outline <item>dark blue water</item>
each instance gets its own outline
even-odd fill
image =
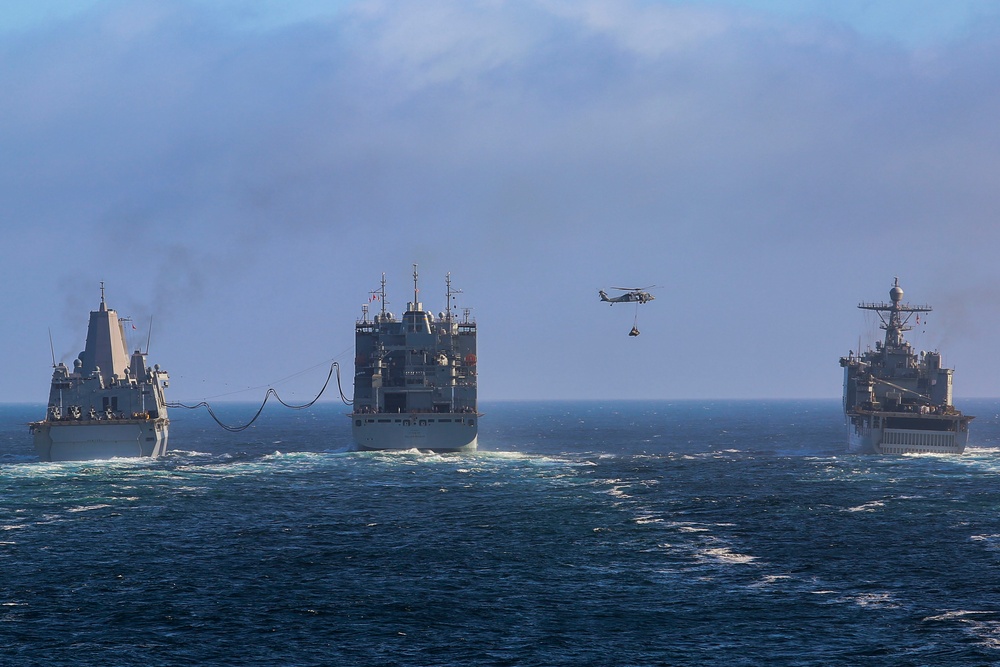
[[[300,412],[269,409],[257,426],[240,434],[225,433],[203,414],[172,410],[171,454],[157,461],[37,464],[24,422],[42,416],[42,406],[0,407],[0,664],[22,665],[1000,665],[1000,401],[962,401],[974,415],[972,444],[964,456],[858,457],[842,454],[844,429],[838,401],[485,404],[479,455],[348,453],[349,432],[343,406],[327,405]],[[222,415],[238,422],[251,406],[227,406]]]

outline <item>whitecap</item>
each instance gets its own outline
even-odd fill
[[[895,602],[891,594],[887,592],[880,592],[876,593],[865,593],[845,596],[845,599],[855,604],[860,607],[887,608],[899,607],[900,605]]]
[[[81,506],[73,507],[68,509],[69,512],[80,512],[89,511],[97,509],[101,509],[111,507],[109,504],[95,504],[97,505]]]
[[[651,516],[641,516],[633,519],[634,522],[639,525],[653,524],[656,523],[662,523],[663,519],[659,517]]]
[[[871,501],[858,506],[843,509],[842,511],[849,512],[874,512],[878,508],[884,507],[885,505],[884,501]]]
[[[926,617],[921,620],[926,621],[937,621],[964,620],[975,617],[984,616],[997,616],[997,611],[973,610],[955,610],[945,612],[941,614]]]
[[[962,624],[964,632],[973,638],[975,642],[990,649],[1000,649],[1000,621],[994,620],[997,616],[997,611],[975,610],[955,610],[924,618],[924,622],[957,622]]]
[[[668,525],[676,528],[680,532],[692,533],[703,532],[710,532],[710,529],[705,527],[701,527],[681,522],[674,522]]]
[[[707,557],[721,562],[737,564],[748,564],[758,559],[754,556],[733,552],[729,547],[713,547],[700,551],[698,556]]]

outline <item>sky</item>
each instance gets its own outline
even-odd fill
[[[69,364],[83,348],[89,311],[98,307],[103,280],[109,305],[129,320],[130,343],[171,374],[169,400],[257,401],[271,385],[288,401],[309,401],[319,389],[333,359],[345,364],[344,390],[351,394],[354,323],[385,272],[390,309],[399,314],[412,297],[412,264],[419,266],[421,300],[435,313],[443,309],[446,273],[478,323],[480,399],[596,399],[833,398],[843,389],[839,358],[882,335],[858,302],[885,300],[896,276],[910,301],[935,308],[908,337],[918,349],[938,350],[955,374],[956,397],[1000,397],[1000,262],[1000,8],[993,2],[712,0],[703,2],[550,0],[305,1],[301,2],[38,0],[0,9],[0,193],[2,300],[0,402],[45,402],[53,357]],[[597,289],[651,285],[657,300],[639,307],[600,303]]]

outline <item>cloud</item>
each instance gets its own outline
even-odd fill
[[[195,6],[123,3],[8,48],[4,140],[17,158],[7,164],[12,202],[30,212],[46,192],[59,191],[44,214],[70,223],[81,209],[98,218],[94,193],[102,193],[105,217],[120,209],[154,211],[179,226],[249,226],[265,231],[276,216],[288,224],[312,224],[332,209],[345,223],[389,217],[424,193],[438,202],[433,215],[455,215],[468,205],[451,184],[482,197],[506,199],[513,182],[532,182],[564,206],[542,206],[539,216],[571,206],[573,218],[605,201],[627,204],[635,196],[682,203],[686,210],[727,225],[734,223],[719,207],[706,211],[703,202],[728,202],[756,225],[806,211],[830,224],[830,210],[857,230],[877,216],[899,217],[967,202],[970,188],[981,209],[982,183],[996,167],[991,113],[996,107],[996,74],[958,50],[927,66],[900,50],[723,11],[641,3],[513,3],[436,1],[423,4],[359,3],[326,23],[298,24],[266,32],[233,31]]]
[[[999,34],[987,25],[970,37],[921,50],[867,37],[841,24],[694,3],[430,0],[424,3],[355,2],[327,16],[248,27],[198,3],[109,2],[64,20],[2,37],[0,198],[8,227],[23,230],[24,247],[49,247],[46,262],[22,252],[4,269],[54,292],[114,278],[129,284],[135,309],[183,314],[173,303],[239,301],[241,292],[297,295],[308,272],[338,285],[332,297],[352,306],[383,269],[429,262],[456,273],[482,306],[542,321],[573,322],[594,288],[609,281],[690,286],[643,311],[676,331],[681,348],[716,342],[720,369],[743,366],[723,331],[688,335],[665,316],[667,302],[699,321],[707,293],[746,310],[740,337],[756,349],[809,343],[776,338],[774,330],[792,331],[802,320],[768,305],[768,319],[753,319],[753,299],[796,298],[807,282],[847,307],[898,273],[924,272],[960,284],[960,271],[974,267],[987,280],[998,205]],[[587,384],[571,360],[602,344],[590,331],[559,352],[575,387]],[[499,381],[507,394],[546,363],[533,361]],[[636,391],[624,371],[608,379],[607,392]],[[523,347],[549,349],[544,326]],[[725,384],[753,393],[753,372]],[[300,296],[269,302],[292,312]],[[271,328],[262,327],[260,347],[271,350]],[[802,383],[824,387],[819,370]],[[498,340],[497,356],[519,353]]]

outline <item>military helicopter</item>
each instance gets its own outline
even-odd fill
[[[599,290],[599,295],[602,302],[607,302],[612,305],[615,303],[632,302],[637,302],[641,304],[654,300],[656,298],[646,290],[657,287],[655,285],[642,288],[630,288],[612,287],[611,289],[622,291],[626,293],[611,298],[604,290]]]
[[[603,290],[599,290],[599,295],[602,302],[608,302],[610,306],[619,303],[634,302],[636,305],[636,312],[633,326],[629,334],[630,337],[635,337],[641,334],[637,327],[638,307],[640,304],[644,304],[656,298],[646,290],[657,287],[655,285],[642,288],[630,288],[612,287],[611,289],[619,290],[625,293],[614,297],[609,297],[607,293]]]

